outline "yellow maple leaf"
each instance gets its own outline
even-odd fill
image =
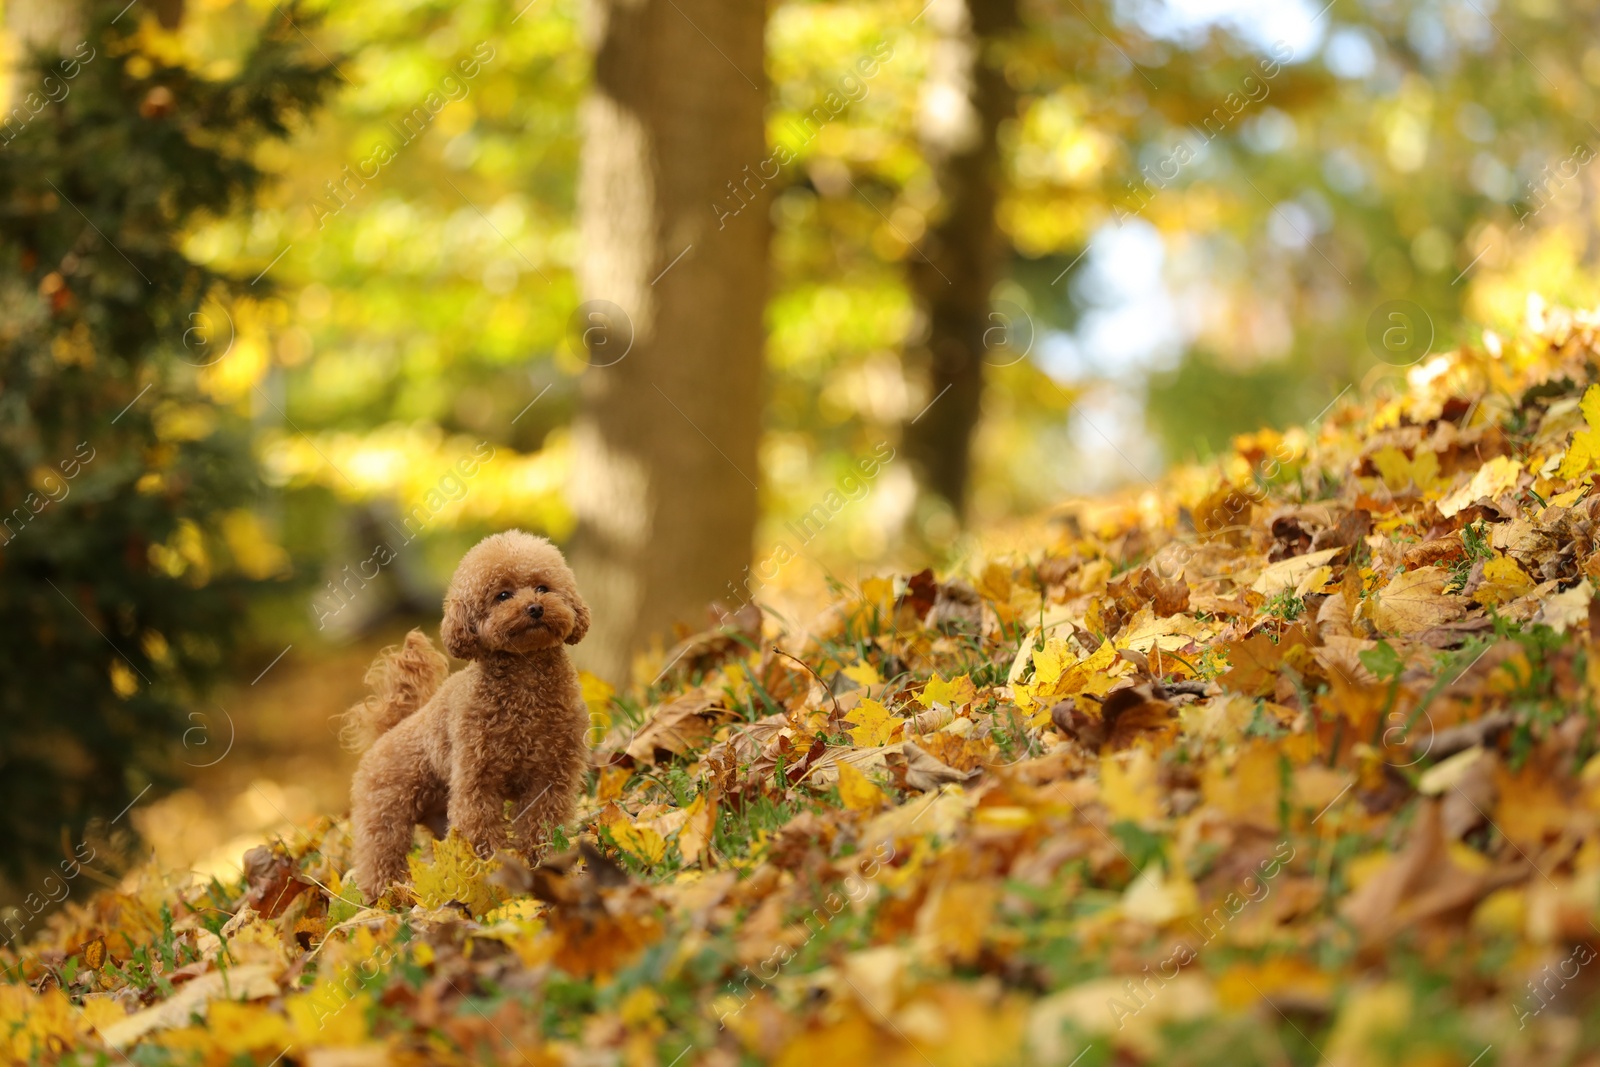
[[[1486,580],[1528,586],[1534,584],[1518,563],[1509,557],[1498,557],[1486,563],[1483,576]]]
[[[541,915],[544,905],[535,899],[523,897],[510,899],[496,908],[485,916],[484,921],[485,926],[494,926],[498,924],[508,924],[532,929],[541,926]]]
[[[1136,821],[1152,820],[1159,817],[1161,792],[1157,781],[1155,762],[1146,749],[1136,748],[1125,756],[1109,753],[1101,758],[1101,799],[1115,818]]]
[[[1439,464],[1437,455],[1430,451],[1419,449],[1415,457],[1408,458],[1403,451],[1393,446],[1386,446],[1373,454],[1370,458],[1388,488],[1393,491],[1400,491],[1413,484],[1424,491],[1437,488],[1439,481]]]
[[[1283,791],[1280,767],[1281,750],[1271,743],[1256,741],[1241,748],[1231,768],[1220,762],[1208,765],[1202,775],[1202,794],[1208,804],[1236,819],[1260,826],[1270,826],[1277,815],[1279,801]]]
[[[849,714],[850,720],[854,725],[849,732],[856,745],[860,747],[877,747],[891,742],[904,723],[905,719],[895,716],[877,700],[863,699]]]
[[[1043,687],[1052,686],[1061,676],[1066,667],[1077,659],[1064,639],[1049,639],[1043,648],[1035,651],[1033,655],[1034,671],[1033,685]]]
[[[1034,653],[1035,675],[1033,683],[1015,685],[1014,696],[1019,709],[1030,714],[1030,726],[1039,727],[1048,724],[1048,710],[1059,698],[1084,693],[1103,695],[1116,681],[1105,673],[1116,660],[1116,650],[1110,641],[1104,641],[1095,652],[1080,661],[1073,654],[1064,640],[1050,640],[1044,648]]]
[[[218,1049],[232,1056],[260,1049],[280,1050],[291,1041],[289,1025],[284,1016],[263,1006],[221,999],[210,1006],[206,1019],[206,1030]]]
[[[970,879],[937,883],[918,912],[915,929],[921,946],[933,956],[969,963],[977,959],[1001,893],[1001,887],[993,882]]]
[[[82,1023],[94,1031],[98,1031],[123,1019],[127,1014],[124,1008],[111,998],[87,997],[80,1011],[79,1018]]]
[[[1410,481],[1410,459],[1400,450],[1393,446],[1388,446],[1372,454],[1371,459],[1373,465],[1378,471],[1386,486],[1393,490],[1404,488]]]
[[[408,857],[414,891],[419,902],[426,908],[439,908],[454,900],[465,905],[474,917],[481,917],[497,905],[499,900],[486,878],[499,866],[495,861],[480,859],[468,841],[453,828],[445,839],[434,843],[432,861],[425,862],[415,856]]]
[[[1285,957],[1271,957],[1259,963],[1237,963],[1229,965],[1217,978],[1217,993],[1221,1003],[1240,1009],[1264,998],[1286,994],[1302,996],[1313,1002],[1329,998],[1334,987],[1331,977],[1321,972],[1314,964],[1302,959]],[[1401,994],[1409,999],[1409,991]],[[1358,1053],[1356,1059],[1365,1058]]]
[[[79,1039],[78,1029],[73,1022],[74,1007],[60,989],[51,989],[38,996],[25,987],[0,985],[0,1059],[18,1063],[29,1062],[48,1052],[72,1047]]]
[[[653,864],[661,862],[665,856],[666,840],[659,832],[650,827],[636,823],[622,808],[613,802],[606,807],[597,821],[602,826],[608,829],[613,841],[618,847],[646,863]]]
[[[236,930],[227,942],[227,956],[232,963],[241,965],[260,964],[280,969],[288,964],[288,957],[282,936],[275,923],[256,917],[249,920]]]
[[[365,1043],[369,1038],[365,1011],[359,1006],[351,1006],[360,987],[357,967],[352,965],[341,970],[346,973],[332,972],[322,978],[308,991],[286,997],[284,1005],[295,1043],[302,1047],[351,1047]]]
[[[1441,488],[1440,467],[1437,454],[1430,451],[1424,451],[1415,456],[1412,462],[1412,479],[1419,489],[1426,491],[1433,491]]]
[[[1600,430],[1600,385],[1590,385],[1580,402],[1580,410],[1583,414],[1588,425],[1593,429]]]
[[[864,607],[876,608],[886,614],[892,611],[894,600],[894,584],[892,579],[884,577],[872,577],[861,581],[860,591]]]
[[[882,680],[876,668],[864,661],[840,671],[844,676],[865,687],[881,684]]]
[[[1586,429],[1577,431],[1557,473],[1559,477],[1566,479],[1578,477],[1600,464],[1600,385],[1590,385],[1583,396],[1580,407],[1587,425]]]
[[[1437,503],[1440,513],[1448,517],[1456,514],[1468,507],[1481,497],[1493,499],[1514,488],[1517,484],[1523,469],[1517,461],[1508,456],[1497,456],[1482,465],[1468,482],[1455,491],[1441,498]]]
[[[596,799],[602,803],[620,799],[623,794],[625,785],[633,774],[630,768],[623,766],[607,766],[599,771],[596,787]]]
[[[1485,605],[1496,606],[1506,603],[1531,590],[1535,584],[1514,559],[1507,557],[1497,557],[1484,565],[1483,582],[1473,591],[1473,598]]]
[[[976,689],[968,674],[962,674],[947,681],[935,674],[928,682],[916,699],[923,707],[932,707],[935,702],[954,707],[973,701],[976,697]]]
[[[389,941],[379,939],[370,928],[357,927],[347,943],[337,944],[319,968],[317,980],[311,988],[285,998],[283,1006],[288,1018],[294,1043],[301,1047],[331,1046],[348,1048],[371,1040],[365,1006],[377,991],[370,981],[398,960],[398,952]]]
[[[1331,592],[1333,587],[1333,572],[1331,567],[1325,565],[1316,568],[1302,579],[1296,588],[1295,595],[1302,597],[1308,595],[1318,595]]]
[[[1581,485],[1574,489],[1551,496],[1549,502],[1550,506],[1561,508],[1569,508],[1574,506],[1587,495],[1590,490],[1589,486]],[[1535,489],[1539,489],[1536,484]]]
[[[1052,695],[1059,696],[1074,695],[1081,692],[1095,692],[1103,687],[1109,688],[1110,680],[1104,674],[1116,660],[1116,649],[1108,639],[1091,655],[1070,665],[1062,671],[1053,688]]]
[[[598,744],[608,735],[614,720],[610,712],[611,701],[615,693],[615,687],[589,672],[580,670],[579,677],[581,696],[588,709],[591,725],[587,737],[589,744]]]
[[[887,803],[887,796],[863,772],[847,762],[839,762],[838,767],[839,776],[838,782],[841,799],[847,809],[856,811],[875,810]]]
[[[592,709],[605,707],[610,701],[615,692],[615,687],[588,671],[579,671],[580,688],[582,699]]]
[[[754,691],[752,680],[754,674],[749,663],[738,661],[729,661],[723,665],[724,684],[728,693],[735,702],[742,702],[751,698]]]
[[[1002,601],[1009,599],[1013,581],[1012,568],[995,560],[988,560],[984,565],[982,570],[975,576],[974,585],[977,591],[990,599]]]
[[[659,1023],[666,1001],[659,992],[649,986],[640,986],[623,998],[618,1007],[618,1012],[623,1022],[633,1027],[642,1027]]]

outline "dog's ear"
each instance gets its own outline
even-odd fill
[[[589,631],[591,617],[587,605],[580,595],[573,591],[570,598],[574,613],[574,622],[571,630],[565,639],[565,643],[572,645],[579,643]]]
[[[445,599],[443,620],[441,626],[441,638],[447,652],[456,659],[475,660],[482,655],[483,650],[476,633],[475,625],[468,608],[458,597],[450,596]]]

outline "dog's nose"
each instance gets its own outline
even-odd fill
[[[540,619],[544,613],[544,608],[542,604],[533,604],[528,607],[527,612],[530,617],[534,619]]]

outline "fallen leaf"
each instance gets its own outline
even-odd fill
[[[905,724],[904,719],[894,715],[878,700],[864,699],[849,714],[852,725],[849,732],[856,745],[863,747],[876,747],[892,742]]]
[[[1565,479],[1576,478],[1600,464],[1600,385],[1590,385],[1584,394],[1580,406],[1587,428],[1576,432],[1556,475]]]
[[[1270,597],[1286,590],[1293,590],[1318,570],[1343,552],[1343,548],[1336,547],[1289,558],[1273,564],[1264,569],[1251,587],[1252,591]]]
[[[1160,792],[1156,779],[1154,762],[1147,750],[1136,748],[1122,754],[1105,754],[1100,761],[1102,799],[1115,818],[1138,822],[1150,822],[1160,817]]]
[[[1441,514],[1448,518],[1454,516],[1479,499],[1485,497],[1493,499],[1515,487],[1523,470],[1511,457],[1499,456],[1485,462],[1464,485],[1437,501],[1436,506]]]
[[[495,861],[479,858],[471,844],[457,831],[452,829],[445,839],[434,842],[431,859],[425,860],[415,855],[408,857],[413,889],[420,904],[428,908],[441,908],[453,902],[462,904],[476,917],[481,917],[498,903],[498,897],[487,880],[496,867]]]
[[[1227,644],[1222,648],[1229,662],[1229,670],[1218,679],[1225,689],[1251,696],[1267,695],[1275,686],[1284,658],[1292,648],[1309,646],[1309,640],[1303,628],[1297,625],[1290,628],[1275,641],[1268,633],[1258,632],[1244,640]]]
[[[666,840],[658,831],[647,825],[637,822],[613,802],[603,810],[596,823],[608,830],[614,843],[620,848],[647,864],[659,863],[665,858]]]
[[[1545,602],[1539,619],[1558,633],[1565,633],[1572,629],[1584,627],[1591,618],[1591,607],[1595,602],[1591,586],[1585,582],[1551,597]]]
[[[702,690],[694,690],[660,707],[639,729],[626,746],[626,753],[639,763],[650,764],[684,755],[708,741],[717,727],[736,718],[735,713],[721,706],[717,699]]]
[[[225,972],[213,972],[185,984],[172,997],[100,1029],[101,1038],[114,1048],[123,1049],[155,1030],[187,1025],[192,1015],[205,1016],[211,1001],[224,997],[234,1000],[257,1000],[279,995],[276,970],[260,964],[231,967]]]
[[[687,810],[687,816],[678,837],[679,849],[685,863],[705,863],[710,857],[710,848],[718,816],[718,803],[712,798],[710,789],[701,789]]]
[[[969,781],[979,776],[980,772],[976,769],[960,771],[946,764],[911,741],[905,741],[901,750],[906,759],[905,782],[910,789],[926,792],[948,783]]]
[[[1356,929],[1364,946],[1378,946],[1398,932],[1453,911],[1464,917],[1486,893],[1527,876],[1525,871],[1471,872],[1458,866],[1446,846],[1439,802],[1433,800],[1423,803],[1400,854],[1386,860],[1380,870],[1357,889],[1340,907],[1340,913]]]
[[[266,846],[258,846],[245,853],[241,865],[245,872],[249,888],[243,902],[265,918],[275,918],[283,913],[299,894],[310,888],[310,883],[298,878],[294,861],[279,850]]]
[[[1466,603],[1462,598],[1442,593],[1448,576],[1437,567],[1426,567],[1398,575],[1379,591],[1372,600],[1371,615],[1374,624],[1381,633],[1405,635],[1414,634],[1456,619],[1465,613]]]
[[[839,791],[842,802],[847,809],[855,811],[876,811],[887,803],[887,797],[867,776],[848,763],[840,763],[837,770]]]
[[[968,674],[963,674],[946,681],[935,674],[926,684],[917,699],[922,706],[931,708],[936,702],[951,706],[957,706],[969,703],[976,698],[976,690]]]

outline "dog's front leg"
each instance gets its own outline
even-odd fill
[[[571,790],[567,789],[564,782],[549,781],[544,784],[531,787],[516,801],[515,816],[513,822],[513,838],[516,849],[531,863],[536,862],[553,829],[565,823],[572,816]]]
[[[470,842],[481,857],[487,858],[508,845],[504,811],[504,802],[497,787],[466,760],[461,760],[453,767],[448,804],[448,819],[450,826],[458,830]]]

